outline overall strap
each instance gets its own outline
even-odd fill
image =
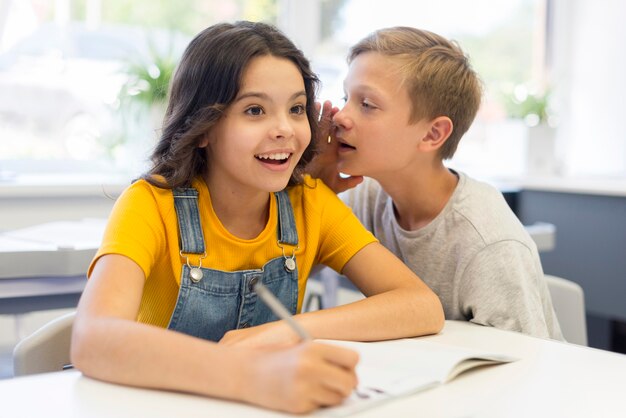
[[[278,240],[280,244],[286,244],[294,246],[298,246],[298,236],[294,216],[293,209],[288,194],[284,189],[282,191],[275,193],[278,205]]]
[[[198,207],[198,191],[193,188],[177,188],[172,190],[174,198],[174,203],[178,221],[180,241],[180,249],[181,253],[196,254],[205,254],[205,248],[203,234]]]

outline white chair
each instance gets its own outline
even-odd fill
[[[552,303],[564,337],[567,342],[587,346],[587,332],[585,311],[584,294],[583,290],[580,285],[571,281],[558,277],[549,275],[545,275],[549,290],[551,295]]]
[[[49,322],[30,335],[19,342],[15,347],[13,353],[14,376],[19,376],[56,371],[60,371],[70,364],[70,349],[71,335],[75,312],[71,312],[55,319]]]

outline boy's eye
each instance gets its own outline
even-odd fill
[[[245,113],[250,115],[253,116],[259,116],[263,114],[264,112],[261,106],[251,106],[245,110]]]
[[[362,108],[371,109],[375,108],[375,106],[370,103],[366,100],[363,100],[361,103]]]
[[[290,108],[292,114],[301,115],[306,113],[306,109],[304,105],[299,104],[294,106]]]

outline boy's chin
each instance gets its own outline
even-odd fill
[[[342,178],[352,177],[357,176],[364,176],[368,175],[365,173],[364,175],[364,170],[356,168],[357,167],[350,167],[349,165],[345,165],[339,164],[338,166],[338,170]]]
[[[366,174],[364,174],[353,172],[347,173],[349,172],[340,171],[339,176],[344,179],[352,177],[357,177],[366,176]]]

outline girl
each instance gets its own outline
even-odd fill
[[[439,300],[409,269],[382,247],[327,187],[300,174],[313,153],[311,138],[316,128],[314,101],[317,80],[303,55],[280,31],[262,23],[217,24],[200,33],[187,47],[173,79],[162,136],[152,156],[153,168],[140,180],[131,185],[117,200],[101,247],[89,269],[90,279],[79,304],[72,340],[72,361],[87,376],[130,385],[176,390],[240,400],[292,412],[306,412],[320,406],[339,404],[355,386],[356,353],[316,343],[297,344],[298,336],[283,322],[276,319],[254,292],[254,284],[261,280],[293,314],[299,311],[311,266],[322,262],[344,273],[369,297],[354,304],[296,316],[296,320],[314,338],[372,340],[406,337],[438,332],[444,323]]]

